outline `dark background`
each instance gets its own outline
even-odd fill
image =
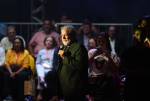
[[[56,19],[58,21],[60,17],[62,14],[66,14],[71,17],[75,18],[74,21],[78,21],[79,22],[83,20],[84,18],[88,18],[95,22],[132,22],[136,21],[136,19],[140,18],[145,15],[148,15],[150,12],[150,8],[149,3],[150,5],[150,0],[47,0],[47,2],[45,5],[46,18]],[[0,0],[0,21],[3,22],[30,22],[31,20],[31,10],[30,5],[31,0]],[[37,1],[38,3],[38,0],[34,0],[35,2]]]

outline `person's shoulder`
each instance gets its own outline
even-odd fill
[[[86,49],[84,45],[77,42],[74,42],[73,44],[76,49],[86,50]]]
[[[39,31],[35,32],[33,36],[38,36],[42,34],[44,34],[44,32],[42,31]]]
[[[6,53],[10,54],[8,53],[13,53],[15,52],[11,49],[8,49]]]
[[[54,31],[50,33],[50,36],[57,37],[61,36],[58,34],[60,33],[58,33],[55,31]]]
[[[58,52],[59,50],[58,46],[57,48],[56,46],[54,49],[55,52]]]
[[[29,52],[26,48],[24,51],[25,54],[29,54]]]
[[[73,46],[77,48],[80,48],[81,46],[82,45],[77,42],[74,42],[74,44],[73,42],[71,46]]]
[[[60,34],[55,31],[52,31],[51,34],[55,34],[58,35]]]
[[[39,54],[45,53],[46,51],[46,49],[44,48],[40,50],[39,49]]]
[[[8,37],[3,37],[1,40],[1,42],[8,40]]]
[[[1,52],[5,52],[5,49],[1,46],[0,45],[0,50]]]

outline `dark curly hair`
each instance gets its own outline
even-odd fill
[[[20,47],[19,51],[20,49],[20,52],[23,52],[25,50],[25,46],[24,41],[21,37],[17,36],[16,36],[13,42],[13,45],[12,50],[16,50],[15,46],[14,46],[16,38],[17,39],[19,39],[21,43]]]

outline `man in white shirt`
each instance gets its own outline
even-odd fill
[[[108,29],[107,36],[108,34],[107,38],[108,48],[110,52],[111,56],[115,63],[119,64],[120,60],[119,58],[122,53],[123,50],[124,52],[123,48],[124,50],[125,46],[124,42],[121,42],[124,40],[119,39],[117,36],[118,33],[116,27],[114,26],[110,26]]]
[[[12,48],[13,45],[12,44],[14,39],[16,35],[16,30],[14,26],[8,26],[7,31],[7,36],[3,38],[2,37],[1,43],[2,47],[7,51],[8,49]]]
[[[13,26],[8,26],[7,31],[7,36],[3,38],[2,37],[1,44],[1,45],[4,49],[6,52],[9,48],[10,50],[13,46],[13,42],[15,37],[17,36],[21,38],[22,38],[22,39],[24,42],[24,46],[26,47],[25,41],[23,37],[19,35],[16,35],[16,28]]]
[[[110,26],[108,30],[108,35],[109,41],[111,52],[111,54],[117,54],[116,51],[115,46],[116,48],[116,28],[114,26]]]

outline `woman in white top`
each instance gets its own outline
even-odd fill
[[[53,98],[54,94],[55,96],[57,92],[56,91],[56,80],[55,82],[56,78],[56,68],[58,63],[57,62],[57,47],[56,49],[57,44],[55,40],[52,36],[47,36],[44,41],[45,48],[40,50],[37,56],[36,62],[36,66],[38,78],[39,83],[38,84],[38,89],[42,91],[46,88],[46,89],[50,89],[48,90],[47,90],[49,94],[49,98],[43,98],[48,100],[52,98]],[[43,95],[45,95],[44,93]]]
[[[5,61],[5,50],[1,45],[0,43],[0,67],[4,65]]]

